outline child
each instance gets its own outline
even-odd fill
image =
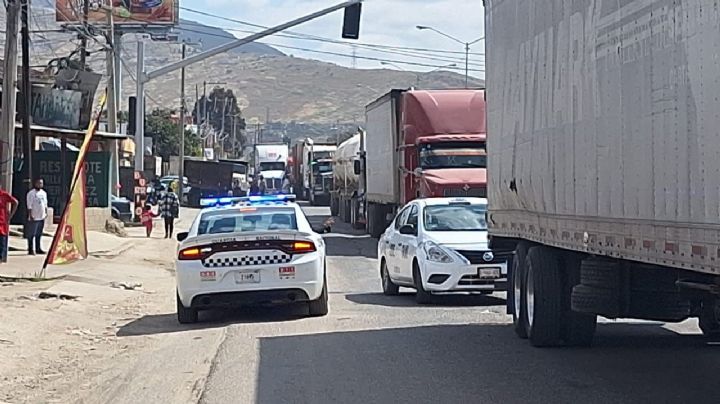
[[[146,233],[148,238],[150,237],[153,229],[153,218],[160,215],[153,213],[150,205],[145,205],[144,210],[141,215],[141,222],[146,228]]]

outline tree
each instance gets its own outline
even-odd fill
[[[172,119],[173,111],[166,109],[156,109],[146,117],[145,124],[145,132],[148,136],[152,137],[156,155],[161,156],[163,160],[168,161],[170,156],[179,156],[180,148],[180,123]],[[185,130],[185,152],[186,156],[202,156],[202,142],[197,134],[189,130]]]
[[[234,149],[241,149],[245,143],[245,139],[242,133],[246,126],[245,122],[238,104],[237,99],[232,90],[219,87],[215,87],[207,97],[203,96],[196,102],[193,111],[194,120],[201,126],[206,123],[221,137],[229,140],[223,144],[229,144]],[[235,134],[239,144],[232,145],[233,134]]]

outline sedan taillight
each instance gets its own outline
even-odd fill
[[[290,242],[285,246],[288,251],[292,254],[300,254],[314,252],[316,251],[316,247],[314,243],[309,241],[293,241],[295,242]]]
[[[208,247],[191,247],[180,250],[178,256],[178,260],[184,261],[191,260],[201,260],[209,256],[212,252],[212,248]]]

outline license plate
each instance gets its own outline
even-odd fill
[[[249,273],[235,273],[235,277],[236,283],[259,283],[260,281],[260,273],[258,272],[253,272]]]
[[[478,271],[478,276],[482,279],[495,279],[500,277],[500,268],[479,268]]]

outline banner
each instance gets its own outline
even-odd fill
[[[108,4],[107,0],[91,2],[92,3],[99,3],[99,7],[91,7],[87,17],[88,24],[97,25],[108,24],[108,13],[112,10],[114,25],[176,25],[179,21],[179,0],[112,0],[112,9]],[[56,22],[80,25],[83,18],[83,0],[55,0]]]
[[[98,123],[106,102],[106,92],[99,99],[99,104],[90,123],[78,155],[73,174],[71,185],[71,191],[58,228],[54,236],[50,250],[43,266],[43,272],[47,265],[68,264],[88,257],[88,253],[85,214],[86,202],[85,161],[92,138],[96,132]]]

